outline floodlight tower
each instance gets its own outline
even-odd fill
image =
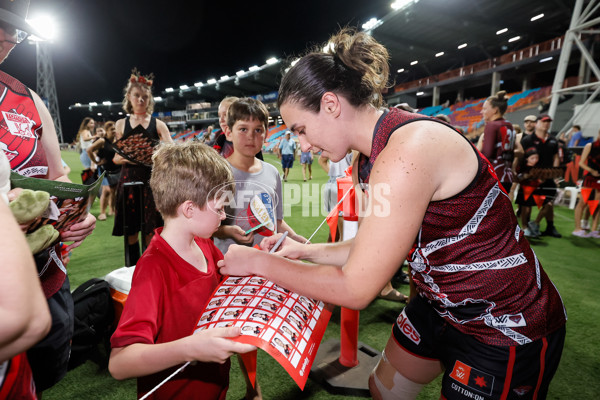
[[[44,17],[30,21],[30,23],[43,33],[45,37],[44,39],[33,36],[29,39],[35,43],[36,49],[37,77],[36,90],[39,95],[45,102],[52,118],[57,135],[61,144],[64,142],[56,89],[50,46],[56,35],[56,29],[53,20],[48,17]]]

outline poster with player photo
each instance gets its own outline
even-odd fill
[[[227,326],[241,326],[241,336],[232,340],[255,345],[268,353],[280,363],[302,390],[305,386],[310,370],[331,315],[332,307],[322,302],[312,300],[292,292],[264,278],[253,276],[247,277],[227,277],[215,290],[204,311],[199,317],[196,330]]]

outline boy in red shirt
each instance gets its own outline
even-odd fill
[[[221,194],[234,189],[233,177],[227,162],[208,146],[190,141],[183,144],[163,144],[153,156],[153,168],[150,183],[157,206],[165,222],[164,228],[158,228],[148,248],[138,262],[133,276],[132,287],[117,329],[111,339],[112,348],[109,369],[115,379],[138,377],[138,397],[144,396],[186,361],[200,361],[188,366],[153,393],[153,399],[194,398],[201,394],[203,399],[225,399],[229,381],[229,357],[234,353],[243,353],[254,350],[254,346],[239,343],[226,339],[240,335],[240,327],[231,327],[205,330],[193,335],[197,320],[221,278],[215,264],[224,257],[209,239],[225,217]]]

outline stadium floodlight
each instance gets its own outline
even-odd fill
[[[163,100],[162,97],[158,96],[156,96],[155,98],[154,96],[154,101],[157,102],[161,102]]]
[[[516,36],[514,37],[509,39],[508,42],[511,43],[509,42],[514,42],[520,40],[521,38],[520,36]]]
[[[93,106],[91,107],[96,106],[99,104],[96,102],[91,102],[90,101],[89,106]]]
[[[197,87],[202,87],[203,85],[203,83],[201,82],[198,82],[194,83],[194,86]]]
[[[535,16],[530,19],[531,22],[535,21],[544,17],[544,14],[542,13],[540,14],[539,14]]]
[[[224,81],[230,78],[229,77],[228,75],[224,75],[222,76],[221,76],[219,80],[222,81]]]
[[[467,43],[464,43],[460,45],[456,48],[458,49],[462,49],[466,47],[467,47]]]
[[[243,70],[240,70],[236,72],[236,76],[240,77],[244,75],[245,74],[247,73]]]
[[[381,21],[376,18],[372,18],[362,25],[362,29],[366,31],[372,30],[380,25],[381,25],[382,21]]]
[[[180,85],[179,87],[181,90],[185,90],[189,89],[189,86],[184,84],[185,85]]]
[[[252,65],[254,66],[249,67],[249,71],[251,72],[258,71],[260,68],[256,65]]]
[[[394,10],[399,10],[407,6],[414,1],[412,0],[395,0],[395,1],[391,3],[391,8]]]
[[[508,30],[507,28],[503,28],[503,29],[497,31],[496,34],[497,35],[499,35],[507,32]]]
[[[169,93],[174,91],[175,90],[171,87],[169,87],[165,89],[165,92]]]
[[[416,60],[414,61],[413,61],[409,64],[412,66],[418,64],[418,61]]]
[[[207,84],[212,85],[212,84],[216,84],[217,82],[218,81],[214,78],[209,79],[207,80]]]
[[[48,15],[44,15],[33,19],[28,19],[27,21],[30,25],[34,26],[43,37],[38,37],[34,35],[30,36],[30,40],[35,41],[54,41],[58,36],[58,32],[57,25],[54,19]]]
[[[417,96],[421,96],[425,94],[423,91],[420,91],[416,93]]]
[[[439,52],[435,54],[435,57],[439,57],[444,55],[446,53],[442,52]]]
[[[400,69],[399,70],[398,68],[397,73],[401,73],[405,71],[405,69],[403,68]]]
[[[111,101],[103,101],[102,104],[108,106],[110,106],[112,104]]]
[[[546,61],[550,61],[554,58],[552,57],[546,57],[548,58],[544,58],[540,60],[539,59],[539,63],[548,62]]]
[[[97,113],[98,116],[102,116],[102,113],[100,112]]]
[[[268,59],[267,58],[266,63],[267,65],[271,65],[276,63],[280,61],[275,57],[272,57]]]
[[[80,103],[75,103],[76,108],[77,107],[81,107],[83,105]]]

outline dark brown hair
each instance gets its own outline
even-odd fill
[[[505,97],[506,95],[506,91],[498,91],[494,96],[490,96],[486,101],[488,101],[492,107],[497,108],[502,117],[503,114],[504,115],[507,109],[508,103],[507,105],[508,100],[509,99]]]
[[[230,130],[232,129],[236,121],[243,120],[256,119],[264,125],[266,133],[268,130],[268,123],[269,113],[265,105],[261,101],[250,98],[242,98],[233,102],[229,107],[227,114],[227,124]]]
[[[332,92],[345,97],[353,106],[358,107],[370,104],[379,108],[383,105],[382,90],[387,87],[389,71],[389,55],[386,48],[365,32],[358,32],[349,28],[344,28],[330,39],[326,47],[322,50],[315,50],[304,56],[284,75],[279,90],[278,107],[287,102],[296,103],[309,110],[316,112],[320,111],[320,103],[323,93]]]

